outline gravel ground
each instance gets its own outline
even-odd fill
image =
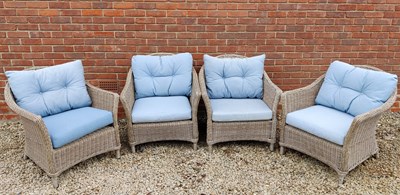
[[[293,194],[304,193],[313,194],[317,193],[342,194],[400,194],[400,113],[388,113],[381,119],[377,133],[380,150],[380,155],[379,159],[371,158],[355,169],[347,176],[343,185],[337,186],[337,175],[335,171],[317,160],[289,149],[283,157],[276,148],[273,152],[268,151],[267,144],[254,142],[234,142],[218,144],[214,148],[213,153],[208,153],[203,135],[201,136],[199,149],[194,151],[191,144],[180,142],[164,142],[152,143],[143,145],[144,151],[136,154],[131,153],[128,146],[124,121],[121,121],[122,154],[121,159],[115,159],[113,153],[103,154],[83,162],[64,172],[60,177],[60,185],[58,189],[53,188],[49,177],[37,166],[30,160],[22,160],[24,139],[22,125],[17,122],[6,122],[0,123],[0,194],[18,194],[22,193],[45,194],[65,193],[80,194],[91,194],[95,193],[108,194],[114,193],[123,194],[274,194],[288,193]],[[204,117],[200,117],[200,134],[205,135]]]

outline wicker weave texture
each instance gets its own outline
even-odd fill
[[[199,79],[202,97],[206,107],[207,115],[207,143],[211,151],[211,146],[217,143],[230,141],[249,140],[266,142],[270,143],[270,149],[273,150],[276,141],[277,111],[280,95],[283,92],[273,83],[265,72],[263,74],[263,100],[271,109],[273,113],[272,120],[262,121],[252,121],[230,122],[218,122],[212,121],[212,109],[210,99],[207,92],[206,81],[203,65],[199,73]],[[244,56],[233,54],[225,54],[216,57],[220,58],[247,58]]]
[[[28,157],[32,160],[48,174],[52,179],[54,188],[58,186],[58,182],[57,177],[64,171],[80,162],[99,154],[115,150],[119,158],[120,142],[117,118],[118,101],[119,97],[118,95],[95,87],[89,84],[87,84],[88,91],[93,103],[93,107],[111,111],[113,115],[114,126],[109,126],[98,130],[60,148],[56,149],[53,148],[48,131],[41,117],[31,113],[19,107],[16,103],[8,83],[5,88],[5,100],[10,109],[18,114],[24,127],[25,137],[25,147],[24,156]]]
[[[151,142],[170,140],[176,140],[192,142],[196,150],[198,139],[198,120],[197,118],[198,106],[201,96],[197,74],[193,68],[192,73],[192,92],[189,98],[192,111],[192,120],[177,121],[154,123],[143,123],[133,124],[131,116],[133,107],[135,102],[135,97],[134,80],[131,68],[128,73],[125,86],[120,96],[127,120],[128,136],[130,145],[133,153],[135,150],[135,146],[141,144]],[[170,53],[155,53],[149,55],[156,56],[174,55]]]
[[[315,99],[324,79],[324,74],[314,82],[308,86],[283,93],[282,98],[282,117],[280,141],[282,155],[285,147],[296,150],[311,156],[321,161],[331,167],[339,173],[339,183],[343,183],[344,179],[348,172],[356,167],[371,156],[377,154],[379,150],[376,140],[375,135],[377,123],[382,114],[392,106],[396,99],[397,88],[389,99],[380,107],[355,117],[345,138],[343,146],[337,145],[326,140],[307,133],[301,130],[291,126],[285,123],[287,114],[291,112],[315,105]],[[366,66],[358,66],[358,67],[381,71],[381,70],[374,67]]]

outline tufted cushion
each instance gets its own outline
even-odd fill
[[[362,114],[380,106],[387,101],[396,88],[397,84],[397,76],[389,73],[359,68],[343,62],[338,61],[334,61],[330,66],[326,74],[324,81],[316,98],[316,103],[322,105],[333,108],[346,113],[356,116]]]
[[[265,55],[261,55],[249,58],[220,58],[204,55],[204,60],[206,83],[208,95],[211,99],[226,98],[261,98],[263,91],[263,82],[262,80],[263,76]]]
[[[160,56],[138,55],[132,57],[132,68],[135,86],[135,98],[137,99],[145,97],[164,96],[189,96],[191,92],[192,72],[192,67],[193,61],[191,53],[182,53],[170,56]]]
[[[15,71],[8,71],[4,74],[8,77],[8,81],[17,103],[20,107],[29,111],[42,117],[55,114],[69,110],[83,107],[91,105],[91,101],[86,88],[82,63],[79,59],[76,61],[70,62],[37,70]]]
[[[286,123],[292,126],[302,130],[316,136],[337,144],[339,145],[343,145],[344,139],[353,121],[354,117],[348,114],[334,109],[319,105],[315,105],[310,107],[292,112],[287,114]]]

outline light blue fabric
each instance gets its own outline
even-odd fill
[[[91,100],[88,94],[85,83],[83,66],[81,60],[70,62],[37,70],[13,71],[9,71],[5,72],[11,89],[16,99],[17,104],[22,108],[43,117],[55,114],[69,110],[84,107],[91,105]]]
[[[229,98],[256,98],[261,99],[263,91],[263,81],[262,81],[264,70],[264,65],[265,55],[261,55],[248,58],[220,58],[204,55],[204,60],[205,72],[207,91],[210,99]]]
[[[135,92],[135,98],[137,99],[145,97],[164,96],[189,96],[191,92],[192,74],[192,69],[193,61],[191,53],[182,53],[170,56],[160,56],[138,55],[132,57],[132,69],[134,78]]]
[[[356,67],[346,63],[338,61],[334,61],[330,66],[326,74],[325,79],[317,96],[315,101],[318,104],[333,108],[345,112],[354,116],[367,112],[380,106],[387,101],[396,88],[397,84],[397,75],[371,70]]]
[[[168,96],[166,97],[149,97],[145,98],[137,99],[134,104],[132,114],[132,119],[133,123],[159,122],[177,121],[182,120],[187,120],[191,119],[191,106],[187,96]]]
[[[348,114],[334,109],[319,105],[314,106],[288,113],[286,119],[286,124],[288,124],[318,137],[343,146],[344,139],[353,121],[354,117]]]
[[[268,120],[272,119],[272,112],[270,108],[260,99],[210,99],[212,110],[212,121],[218,121],[222,122],[227,121],[249,121]]]
[[[111,112],[90,107],[86,107],[82,108],[76,109],[71,110],[61,113],[49,116],[42,118],[48,130],[54,148],[59,148],[97,130],[102,128],[113,123],[112,113]]]

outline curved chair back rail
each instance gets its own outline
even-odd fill
[[[135,146],[145,143],[161,141],[175,140],[191,142],[193,143],[193,148],[197,150],[198,134],[198,120],[197,118],[198,106],[201,96],[200,88],[199,87],[197,74],[194,68],[192,68],[192,91],[189,100],[191,108],[191,120],[164,122],[132,123],[132,111],[135,104],[135,93],[134,80],[132,72],[132,68],[130,68],[127,77],[126,82],[121,94],[121,101],[126,115],[128,132],[129,143],[133,152],[135,152]],[[170,56],[175,54],[169,53],[153,53],[149,56]]]
[[[29,158],[33,161],[51,177],[53,186],[58,188],[58,177],[61,173],[79,163],[94,156],[111,151],[115,151],[118,159],[120,155],[120,143],[117,114],[119,95],[97,88],[87,83],[88,93],[92,100],[92,106],[101,109],[107,110],[113,113],[113,126],[107,126],[59,148],[54,149],[46,126],[41,116],[32,113],[20,107],[16,103],[9,84],[7,83],[4,90],[5,101],[12,111],[19,115],[24,128],[25,137],[24,158]],[[45,67],[33,67],[26,70],[37,70]]]
[[[212,145],[222,142],[248,140],[266,142],[270,143],[270,150],[273,150],[276,139],[276,133],[277,117],[276,113],[279,101],[280,95],[282,92],[269,78],[265,71],[263,74],[263,97],[262,99],[272,111],[272,120],[252,121],[219,122],[212,120],[212,112],[211,102],[207,92],[206,80],[204,66],[203,66],[199,73],[199,78],[200,86],[207,113],[207,143],[210,151],[212,151]],[[223,54],[216,57],[219,58],[248,58],[245,56],[234,54]]]
[[[343,184],[346,174],[373,155],[378,156],[379,149],[375,137],[377,123],[384,112],[390,109],[396,99],[397,88],[385,103],[379,107],[368,112],[355,117],[346,136],[342,146],[318,137],[290,125],[286,124],[286,117],[288,113],[306,108],[314,105],[316,97],[325,77],[326,74],[322,75],[309,85],[295,90],[284,92],[282,95],[282,118],[280,138],[280,151],[283,155],[287,147],[301,152],[317,159],[334,169],[339,174],[339,184]],[[364,65],[354,65],[357,67],[379,71],[383,70],[375,67]],[[302,140],[300,143],[298,140]]]

